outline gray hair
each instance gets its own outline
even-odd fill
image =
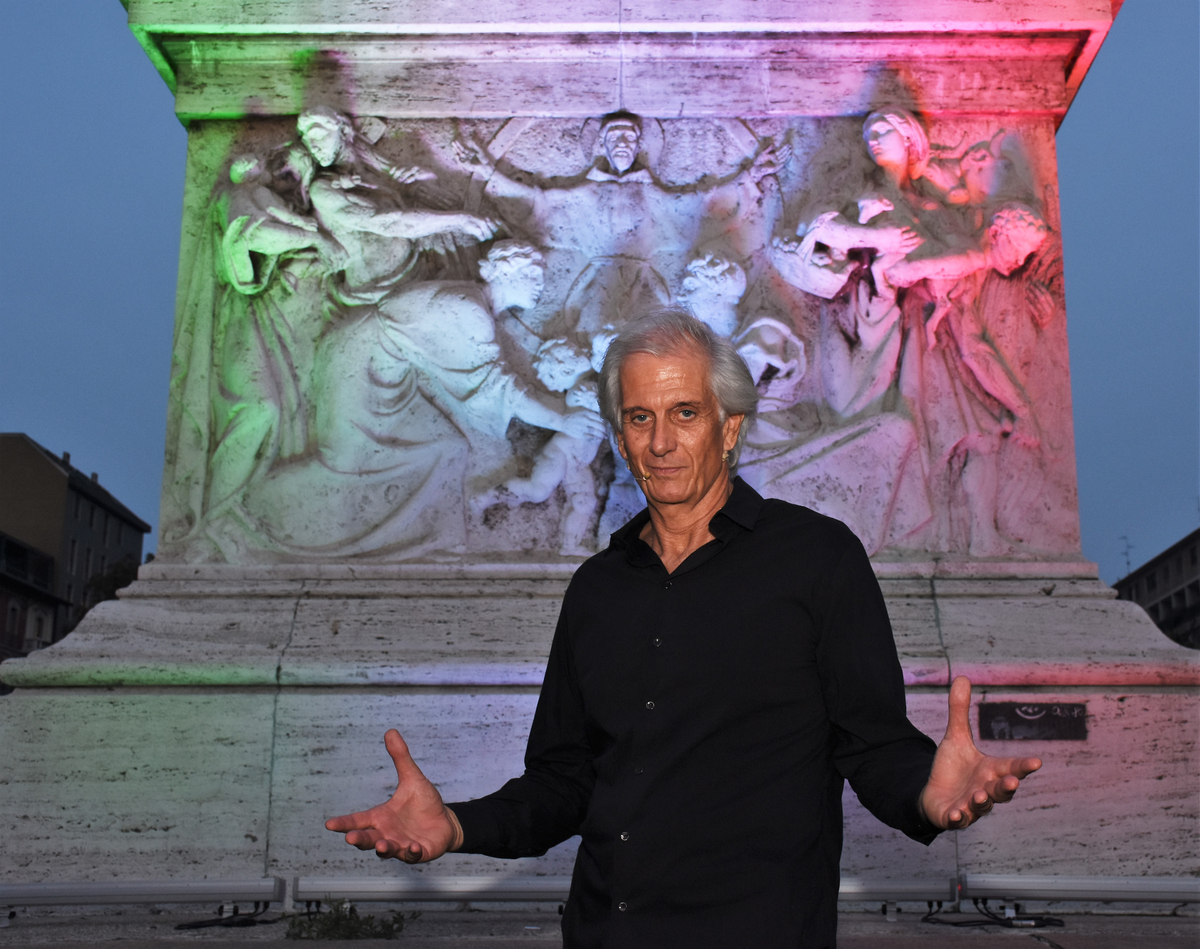
[[[616,433],[623,430],[620,374],[626,359],[637,352],[662,358],[689,352],[702,354],[709,363],[708,382],[718,404],[721,424],[731,415],[744,415],[736,444],[729,452],[729,468],[735,468],[757,408],[758,394],[750,370],[731,342],[720,337],[683,307],[662,307],[644,314],[630,322],[609,345],[598,381],[598,393],[601,414]]]

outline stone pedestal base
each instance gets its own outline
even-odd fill
[[[2,679],[18,689],[0,701],[0,745],[6,752],[0,807],[6,854],[0,880],[13,882],[71,879],[379,875],[379,865],[321,828],[325,817],[374,804],[391,793],[395,776],[380,740],[387,727],[400,727],[421,764],[449,800],[482,795],[518,772],[561,596],[572,566],[411,566],[400,567],[148,568],[120,600],[98,606],[76,632],[51,649],[3,666]],[[878,823],[846,792],[845,874],[877,879],[952,877],[960,871],[1118,876],[1191,874],[1198,863],[1197,655],[1168,641],[1134,604],[1118,600],[1081,565],[981,565],[879,564],[917,725],[937,739],[944,728],[947,685],[954,674],[967,673],[976,684],[975,702],[1086,704],[1086,740],[980,740],[990,753],[1039,754],[1046,766],[999,815],[924,849]],[[540,859],[509,862],[456,854],[414,872],[457,876],[500,873],[569,875],[575,846],[570,841]]]

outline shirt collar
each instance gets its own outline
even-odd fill
[[[733,490],[725,505],[714,519],[725,516],[744,529],[753,530],[764,503],[763,497],[739,476],[733,479]]]
[[[727,542],[740,529],[753,530],[764,502],[762,496],[739,477],[734,477],[733,489],[723,508],[711,519],[709,526],[710,532],[722,543]],[[610,547],[625,548],[630,563],[636,567],[659,563],[658,557],[639,535],[649,520],[648,508],[643,510],[610,536]]]

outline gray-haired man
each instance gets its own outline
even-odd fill
[[[326,822],[356,847],[416,864],[455,850],[511,857],[535,855],[578,833],[582,839],[562,928],[567,947],[832,947],[835,943],[843,779],[877,817],[926,843],[944,828],[963,828],[1012,794],[1040,760],[990,758],[975,749],[968,730],[969,683],[960,677],[951,690],[949,728],[938,748],[907,721],[901,673],[883,599],[862,546],[843,524],[787,502],[763,499],[731,473],[756,403],[754,383],[733,347],[683,311],[663,311],[631,324],[610,346],[600,382],[600,405],[649,507],[614,535],[609,547],[579,568],[566,595],[527,749],[525,774],[484,799],[447,806],[417,767],[396,730],[385,736],[400,782],[389,803]]]

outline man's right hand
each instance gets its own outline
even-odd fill
[[[405,742],[397,730],[391,729],[385,734],[385,745],[397,771],[397,787],[389,801],[365,811],[332,818],[325,822],[326,829],[345,834],[346,842],[361,850],[374,850],[380,858],[396,858],[408,863],[428,862],[463,846],[463,832],[455,815],[444,803],[438,790],[424,775],[414,761]]]

